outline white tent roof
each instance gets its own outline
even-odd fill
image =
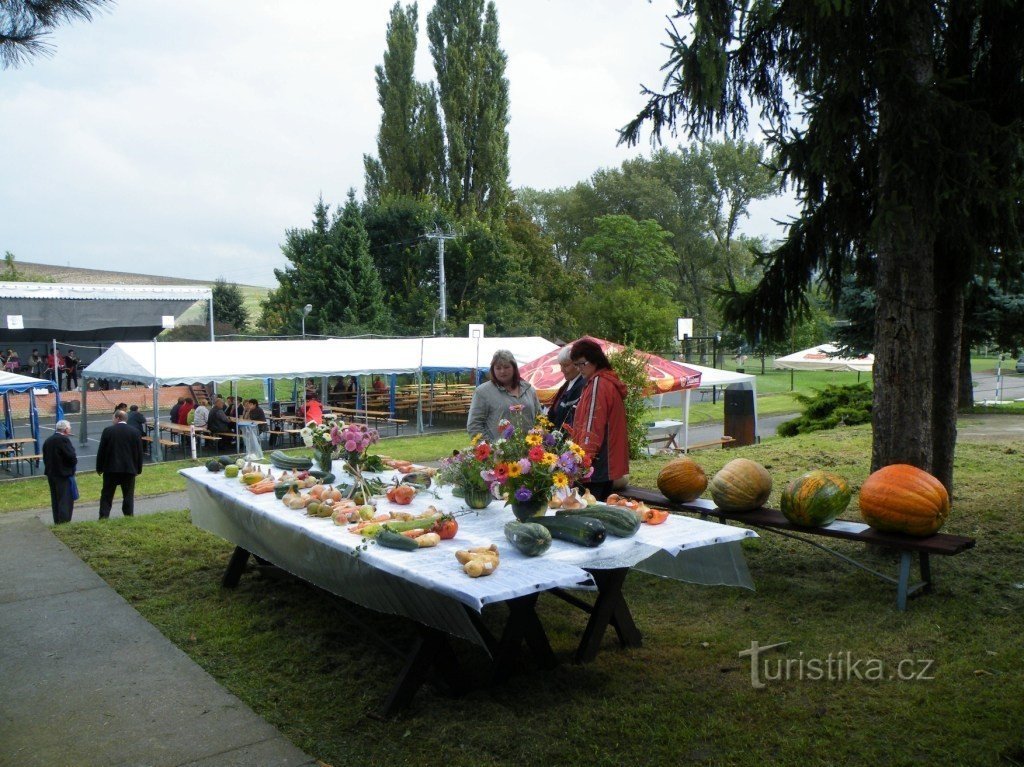
[[[701,366],[687,362],[683,364],[696,371],[701,373],[701,380],[699,388],[709,388],[715,386],[722,386],[737,383],[752,383],[756,380],[756,376],[752,374],[748,374]]]
[[[51,380],[33,378],[5,371],[0,371],[0,391],[7,391],[22,392],[37,388],[45,388],[56,389],[55,385]]]
[[[871,353],[862,358],[851,358],[836,356],[839,350],[835,344],[822,344],[775,359],[774,365],[776,369],[867,372],[872,370],[874,358]]]
[[[214,381],[219,383],[239,379],[285,378],[402,373],[469,370],[489,367],[494,350],[501,348],[510,349],[518,361],[523,362],[550,351],[555,345],[538,336],[483,339],[449,338],[288,340],[240,342],[137,342],[117,343],[83,370],[83,378],[115,378],[167,385]]]

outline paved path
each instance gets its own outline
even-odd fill
[[[0,515],[0,699],[0,767],[314,767],[318,764],[218,683],[158,631],[64,545],[36,517],[51,518],[49,510]],[[137,514],[187,507],[184,492],[138,500]],[[96,504],[75,509],[75,519],[96,518]]]

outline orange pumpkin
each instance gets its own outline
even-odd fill
[[[708,486],[713,500],[717,507],[724,511],[735,512],[748,511],[759,508],[767,501],[772,489],[772,478],[764,467],[750,459],[738,458],[729,462],[713,477]]]
[[[658,489],[668,500],[678,503],[685,503],[693,501],[701,495],[707,487],[708,479],[702,467],[695,461],[688,457],[679,457],[666,464],[659,473],[657,480]]]
[[[882,531],[903,533],[923,537],[935,534],[945,522],[950,512],[950,502],[948,494],[941,482],[927,472],[908,464],[892,464],[871,474],[860,489],[859,504],[862,517],[869,526]]]

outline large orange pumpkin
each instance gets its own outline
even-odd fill
[[[695,461],[688,457],[679,457],[666,464],[659,473],[657,480],[658,489],[668,500],[678,503],[685,503],[693,501],[702,494],[707,487],[708,481],[706,474],[701,466]]]
[[[862,517],[869,526],[882,531],[903,533],[924,537],[932,535],[942,527],[950,512],[950,500],[945,487],[935,477],[916,467],[905,464],[892,464],[871,474],[860,489],[859,504]]]
[[[716,506],[724,511],[737,512],[748,511],[759,508],[767,501],[772,489],[772,479],[769,473],[763,466],[749,459],[739,458],[729,462],[712,478],[708,487]]]

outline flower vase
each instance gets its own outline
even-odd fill
[[[315,460],[320,470],[327,472],[332,472],[333,457],[333,450],[316,450],[314,456]]]
[[[482,489],[477,487],[468,486],[463,488],[463,494],[466,505],[473,509],[485,509],[494,499],[494,498],[489,488]]]
[[[525,501],[521,501],[513,497],[509,502],[513,513],[517,520],[521,522],[527,521],[532,517],[545,515],[547,508],[546,498],[541,493],[537,493],[529,500]]]

